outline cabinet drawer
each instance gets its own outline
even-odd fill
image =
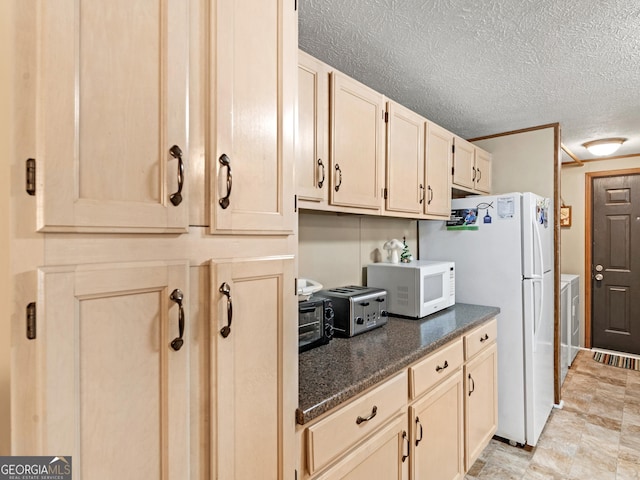
[[[465,361],[471,358],[497,340],[497,319],[494,319],[486,323],[469,333],[465,335],[464,339],[465,351]]]
[[[407,375],[405,371],[389,380],[307,429],[307,466],[311,474],[323,468],[354,445],[376,430],[406,406],[407,394]]]
[[[438,382],[460,367],[463,363],[463,346],[461,338],[431,354],[426,358],[410,368],[410,378],[409,391],[411,399],[415,399],[431,388]]]

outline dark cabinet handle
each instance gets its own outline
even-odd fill
[[[424,187],[422,184],[419,184],[420,192],[420,197],[419,204],[423,204],[425,198],[425,194]]]
[[[184,333],[185,324],[183,304],[183,295],[182,291],[178,289],[174,289],[170,296],[170,300],[178,304],[179,308],[179,317],[178,321],[179,331],[179,336],[174,339],[170,344],[171,348],[176,351],[180,350],[184,343],[183,337]]]
[[[356,420],[356,424],[360,424],[368,421],[372,419],[376,416],[377,412],[377,406],[374,405],[372,409],[371,414],[367,417],[364,418],[360,416],[358,416]]]
[[[170,201],[174,206],[178,206],[182,202],[183,198],[181,194],[184,182],[184,170],[183,153],[179,146],[173,145],[170,149],[170,153],[172,157],[178,159],[178,172],[177,176],[178,184],[178,191],[170,195]]]
[[[419,429],[419,438],[416,438],[415,444],[416,448],[422,440],[423,438],[423,428],[419,419],[419,417],[416,417],[415,424],[416,422],[416,429],[420,428]]]
[[[472,396],[471,395],[475,390],[475,383],[471,375],[472,374],[468,374],[468,380],[469,378],[471,388],[468,393],[468,396]]]
[[[224,210],[228,207],[230,203],[230,198],[232,187],[232,173],[231,169],[230,160],[228,156],[223,153],[219,158],[219,162],[222,166],[227,168],[227,172],[226,185],[227,192],[225,196],[219,199],[219,204]]]
[[[443,366],[438,365],[435,369],[436,372],[439,372],[449,367],[447,360],[446,362],[446,359]]]
[[[317,162],[318,166],[321,167],[322,174],[322,178],[318,181],[318,185],[317,183],[318,188],[322,188],[325,180],[325,167],[321,159],[318,159]]]
[[[489,338],[488,334],[487,335],[486,332],[484,336],[480,338],[480,342],[482,343],[488,340]]]
[[[476,182],[476,169],[474,166],[472,169],[473,174],[472,181]]]
[[[428,187],[429,195],[428,199],[427,204],[430,205],[433,199],[433,190],[430,185]]]
[[[342,173],[338,163],[335,165],[335,169],[338,175],[338,182],[335,186],[335,191],[338,192],[342,182]]]
[[[477,182],[480,182],[481,180],[481,170],[478,168],[476,168],[478,176],[477,174]]]
[[[403,451],[402,460],[403,464],[405,461],[409,456],[410,449],[410,445],[407,433],[408,432],[404,431],[402,433],[402,438],[406,445],[406,455]]]
[[[230,333],[231,329],[232,317],[232,300],[229,285],[224,281],[219,288],[220,293],[221,293],[227,297],[227,325],[223,327],[220,331],[220,333],[223,338],[227,338]]]

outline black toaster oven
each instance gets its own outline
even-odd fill
[[[312,296],[309,300],[299,302],[299,335],[298,339],[299,353],[318,346],[327,344],[333,337],[334,328],[333,324],[334,316],[334,312],[331,300],[323,297]]]

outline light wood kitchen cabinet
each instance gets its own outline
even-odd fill
[[[35,181],[33,188],[37,204],[37,230],[42,231],[71,232],[186,232],[188,223],[188,192],[183,187],[185,175],[189,174],[184,157],[187,153],[187,90],[189,45],[184,32],[189,30],[188,3],[178,0],[146,5],[141,16],[139,2],[122,2],[118,4],[118,15],[113,14],[114,5],[110,2],[85,2],[80,10],[73,2],[58,0],[39,4],[33,37],[39,39],[37,44],[21,47],[21,55],[34,55],[30,75],[39,80],[33,92],[37,105],[38,122],[33,122],[36,140],[31,155],[35,155]]]
[[[211,478],[293,478],[295,471],[295,419],[297,380],[297,319],[295,268],[297,245],[293,178],[297,48],[297,14],[293,2],[169,0],[161,5],[133,2],[74,3],[57,0],[37,4],[12,0],[18,25],[15,85],[15,158],[11,158],[11,248],[16,260],[11,267],[12,352],[15,356],[11,376],[12,455],[73,455],[74,479],[131,478],[207,480]],[[36,156],[35,196],[25,193],[25,158]],[[219,289],[223,282],[229,284],[234,308],[230,334],[224,339],[219,332],[227,323],[227,297]],[[188,224],[194,189],[201,218]],[[182,179],[182,202],[170,202]],[[183,346],[173,349],[183,324]],[[176,288],[183,292],[181,317]],[[229,157],[229,166],[220,163],[223,152]],[[219,201],[230,192],[226,210]],[[203,178],[193,181],[193,170]],[[188,151],[197,144],[197,155]]]
[[[348,212],[379,214],[382,207],[384,144],[384,113],[385,107],[383,95],[339,72],[332,70],[330,78],[331,91],[330,98],[330,203]]]
[[[393,101],[388,101],[386,115],[386,165],[385,212],[398,216],[406,216],[416,218],[422,214],[426,199],[425,194],[426,189],[424,177],[425,161],[425,119],[419,115]]]
[[[425,182],[426,188],[426,198],[424,204],[424,213],[430,218],[438,218],[449,219],[451,211],[451,175],[453,134],[445,129],[432,122],[427,121],[425,126],[426,132]]]
[[[462,372],[459,366],[456,370],[451,371],[449,376],[440,381],[435,388],[417,401],[413,403],[409,410],[409,416],[411,423],[411,468],[411,479],[433,479],[444,480],[463,479],[465,472],[463,465],[464,452],[463,393],[463,383]]]
[[[311,475],[324,468],[374,432],[395,415],[406,408],[407,376],[406,372],[402,372],[323,419],[307,428],[306,435],[307,470]]]
[[[370,438],[363,442],[334,466],[324,473],[316,477],[317,480],[369,480],[373,479],[404,480],[409,480],[408,467],[409,444],[406,413],[399,416],[385,426],[381,428]]]
[[[239,2],[232,0],[218,0],[213,8],[211,73],[212,89],[210,102],[212,155],[210,162],[210,223],[212,233],[257,234],[291,234],[296,220],[293,181],[293,164],[289,159],[294,157],[295,107],[297,84],[295,75],[297,62],[297,17],[294,8],[283,0],[265,2],[257,0]]]
[[[329,163],[328,152],[329,130],[329,73],[330,69],[327,65],[304,52],[299,50],[298,65],[298,134],[296,140],[296,190],[300,207],[313,209],[318,208],[327,208],[329,185]]]
[[[453,165],[452,186],[473,193],[490,193],[491,187],[491,155],[467,141],[454,135],[454,146]]]
[[[294,412],[297,404],[295,395],[281,394],[297,383],[297,369],[294,360],[297,354],[296,330],[289,328],[297,313],[294,287],[294,257],[284,257],[211,263],[211,295],[216,322],[211,333],[215,345],[211,361],[216,373],[211,394],[216,400],[212,414],[217,420],[217,468],[215,478],[244,479],[254,478],[277,479],[291,476],[292,472],[283,470],[284,466],[295,463],[295,446],[292,436],[281,433],[295,428]]]
[[[463,397],[462,392],[463,387],[462,368],[464,360],[463,338],[458,339],[439,349],[409,368],[410,380],[410,398],[415,401],[410,405],[409,414],[411,430],[411,470],[413,479],[433,478],[438,479],[461,479],[464,475],[463,465],[464,451]]]
[[[476,190],[485,193],[491,193],[491,155],[487,152],[475,146],[476,154],[476,172],[477,176],[476,181]]]
[[[125,478],[157,478],[178,479],[189,478],[190,459],[189,438],[189,365],[190,345],[180,328],[181,317],[186,320],[183,328],[190,329],[188,307],[190,295],[187,261],[162,261],[44,267],[38,270],[38,298],[33,315],[37,315],[37,322],[31,325],[32,340],[28,340],[28,361],[15,364],[13,373],[20,377],[21,389],[14,391],[15,407],[14,425],[21,430],[14,433],[14,450],[17,454],[54,456],[63,451],[72,456],[74,478],[99,479]],[[33,398],[33,392],[40,392],[37,400]],[[24,323],[19,334],[24,334]]]
[[[493,320],[470,334],[465,339],[465,344],[467,360],[464,369],[465,402],[464,406],[465,428],[465,469],[469,469],[489,442],[497,429],[497,346],[496,342],[497,322]]]

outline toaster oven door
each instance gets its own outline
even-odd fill
[[[319,343],[323,336],[323,326],[324,308],[322,302],[318,304],[308,304],[305,302],[299,305],[299,350],[302,351],[312,347]]]

